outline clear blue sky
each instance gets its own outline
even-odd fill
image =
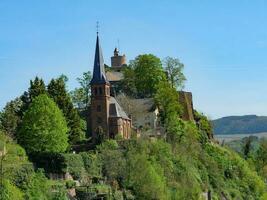
[[[69,77],[69,90],[77,86],[76,78],[86,71],[92,69],[96,34],[95,23],[100,20],[100,37],[106,63],[110,64],[110,58],[119,38],[121,51],[126,54],[129,61],[139,54],[152,53],[161,58],[168,56],[177,57],[186,65],[185,72],[187,77],[186,90],[193,92],[195,108],[214,118],[229,115],[239,115],[248,114],[267,115],[267,0],[226,0],[222,1],[202,0],[170,0],[166,1],[158,0],[123,0],[104,1],[74,0],[16,0],[0,0],[0,109],[8,101],[19,95],[29,87],[29,80],[37,75],[43,78],[47,82],[53,77],[65,74]]]

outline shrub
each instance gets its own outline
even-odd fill
[[[79,180],[83,179],[86,173],[84,166],[83,160],[80,154],[64,154],[64,162],[66,167],[65,172],[69,172],[73,177],[74,179]]]

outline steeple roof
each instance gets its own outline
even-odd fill
[[[97,35],[96,45],[95,52],[94,68],[93,71],[93,77],[90,83],[91,84],[101,84],[108,83],[108,81],[105,74],[104,61],[101,47],[99,43],[99,36]]]

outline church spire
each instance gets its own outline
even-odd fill
[[[97,37],[96,44],[95,55],[94,66],[93,73],[93,77],[91,81],[91,85],[94,84],[99,84],[108,83],[107,79],[105,74],[104,61],[101,48],[99,43],[99,39],[98,32],[97,33]]]

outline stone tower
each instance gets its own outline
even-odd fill
[[[117,48],[115,48],[114,53],[114,54],[111,58],[111,66],[112,68],[117,70],[120,71],[121,67],[126,64],[126,56],[124,55],[119,55],[119,52]]]
[[[91,109],[90,115],[91,121],[91,126],[92,136],[94,141],[98,138],[100,133],[107,134],[109,133],[109,117],[110,93],[110,84],[105,75],[104,62],[101,48],[99,42],[99,36],[97,35],[95,54],[94,66],[93,73],[93,77],[90,83],[91,87],[91,105],[90,109]],[[108,135],[103,135],[100,137],[108,137]]]

